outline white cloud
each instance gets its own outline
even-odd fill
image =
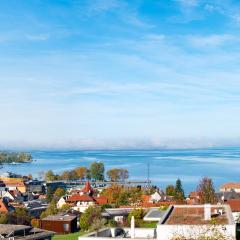
[[[184,6],[185,7],[194,7],[198,6],[199,2],[199,0],[177,0],[177,2],[178,2]]]
[[[25,36],[27,37],[26,38],[31,41],[45,41],[49,39],[50,37],[50,35],[48,34],[39,34],[35,35],[29,34]]]
[[[89,11],[92,12],[103,12],[111,10],[117,8],[121,6],[120,2],[116,0],[91,0],[89,6]]]
[[[146,39],[154,41],[161,41],[165,39],[167,37],[163,34],[150,34],[146,36]]]
[[[239,39],[235,36],[230,34],[224,34],[220,35],[214,34],[215,35],[203,36],[192,36],[188,37],[188,41],[191,42],[189,43],[196,47],[217,47],[221,45],[231,43],[236,40]]]

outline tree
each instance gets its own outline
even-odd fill
[[[174,185],[168,185],[166,188],[166,195],[169,196],[174,196],[175,189]]]
[[[63,212],[67,211],[71,208],[70,205],[66,204],[64,204],[60,209],[61,212]]]
[[[104,228],[102,227],[106,224],[106,220],[104,219],[98,218],[94,220],[91,225],[90,230],[92,231],[96,231],[96,236],[98,236],[98,233],[101,228]]]
[[[143,220],[143,218],[145,214],[144,210],[141,208],[136,208],[132,210],[131,211],[128,216],[128,224],[132,223],[131,222],[132,215],[133,217],[134,215],[135,222],[135,226],[138,227],[139,227]]]
[[[176,200],[178,203],[182,203],[184,201],[185,197],[184,192],[181,181],[180,179],[177,179],[174,192],[174,196]]]
[[[128,180],[129,174],[127,169],[123,169],[113,168],[115,169],[111,169],[107,171],[108,178],[112,181],[116,182],[117,181],[125,181],[127,178]]]
[[[205,203],[215,204],[217,201],[216,197],[213,183],[212,179],[207,177],[203,177],[200,181],[198,186],[197,189],[198,194],[199,192],[200,203],[204,204]]]
[[[31,221],[31,225],[32,227],[39,228],[39,219],[33,218]]]
[[[59,187],[59,189],[58,187],[54,193],[54,199],[57,201],[63,196],[66,194],[66,190],[62,188]]]
[[[54,190],[51,186],[47,186],[47,191],[46,198],[47,202],[51,202],[54,196]]]
[[[115,184],[112,185],[104,189],[101,194],[102,196],[106,196],[108,199],[109,203],[116,203],[116,202],[119,197],[125,190],[122,186]]]
[[[100,207],[90,206],[89,206],[81,216],[80,219],[80,226],[81,230],[86,231],[90,229],[91,229],[92,224],[96,221],[100,221],[101,219],[101,209]]]
[[[32,174],[29,174],[28,177],[31,181],[33,178]]]
[[[45,181],[52,181],[57,180],[56,177],[56,175],[54,175],[53,171],[50,170],[46,172],[45,175]]]
[[[74,180],[78,179],[77,172],[76,174],[75,170],[71,170],[73,171],[64,171],[60,176],[61,179],[64,180]]]
[[[0,214],[0,224],[7,224],[8,222],[8,218],[6,214]]]
[[[104,164],[101,162],[93,162],[90,167],[91,176],[93,179],[101,181],[104,180]]]
[[[88,169],[86,167],[82,166],[80,167],[79,167],[74,170],[76,173],[77,177],[81,179],[85,179],[87,176],[87,171]]]
[[[129,204],[129,200],[130,194],[125,191],[121,193],[120,193],[118,198],[116,200],[116,205],[119,206],[128,206]]]
[[[87,169],[86,178],[89,180],[91,180],[91,173],[90,169]]]
[[[50,215],[54,215],[58,213],[58,208],[57,210],[56,202],[53,200],[52,200],[48,207],[45,211],[41,213],[40,217],[41,219],[46,217]]]
[[[8,216],[9,222],[7,223],[12,224],[18,224],[29,225],[31,220],[31,218],[26,208],[20,207],[21,208],[16,208],[15,212],[9,214]]]

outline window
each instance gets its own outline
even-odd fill
[[[69,224],[63,224],[63,228],[64,232],[69,232]]]

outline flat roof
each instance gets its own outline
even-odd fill
[[[161,220],[164,216],[166,212],[167,211],[162,211],[158,208],[156,209],[152,209],[148,212],[144,218],[145,221],[157,221]]]
[[[0,224],[0,234],[10,234],[11,232],[15,232],[17,231],[31,229],[31,227],[30,226],[22,225],[18,225],[4,224]]]
[[[46,221],[44,220],[48,221],[71,221],[75,219],[76,218],[77,218],[76,216],[65,214],[67,215],[51,215],[46,217],[41,220]]]
[[[184,225],[199,225],[212,224],[211,220],[207,222],[204,218],[204,205],[176,205],[169,208],[164,217],[164,219],[158,224],[177,225],[179,224]],[[228,205],[211,205],[211,218],[216,222],[214,223],[223,225],[228,224],[232,224],[234,223],[233,219],[231,215],[231,210]],[[217,213],[220,210],[222,210],[222,214]]]

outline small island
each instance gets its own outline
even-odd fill
[[[3,164],[8,164],[23,163],[27,163],[32,162],[32,158],[31,154],[23,152],[0,152],[0,165]]]

